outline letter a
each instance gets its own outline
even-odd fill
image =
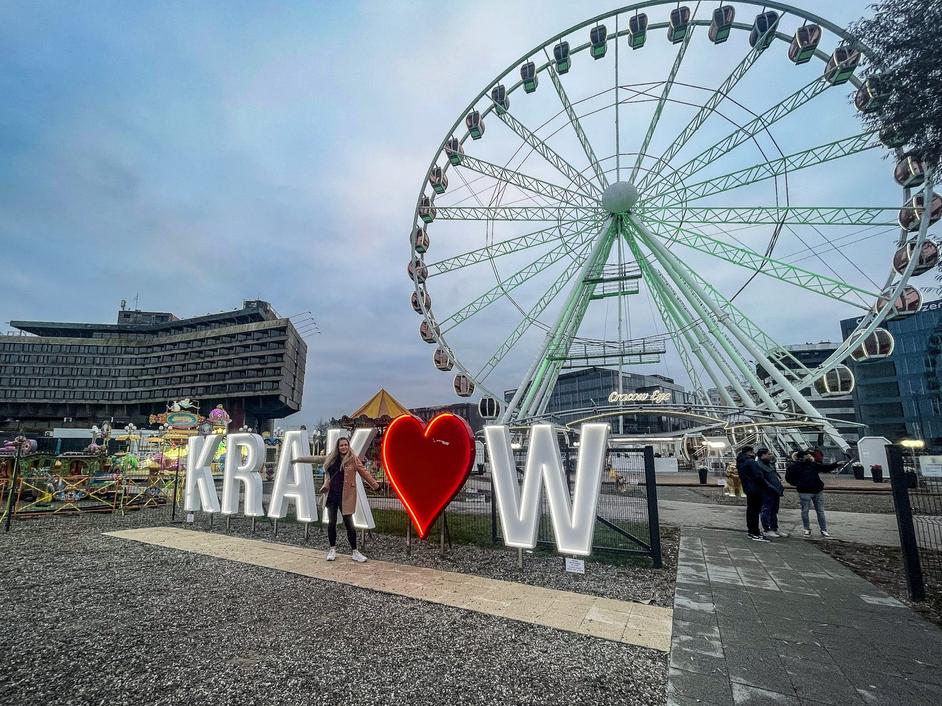
[[[244,484],[244,515],[249,516],[264,516],[262,497],[262,483],[259,471],[263,466],[265,458],[264,440],[259,434],[238,433],[228,435],[225,467],[224,471],[222,509],[222,514],[236,514],[239,509],[239,484]],[[246,449],[246,460],[242,461],[242,449]]]
[[[222,439],[218,434],[207,437],[192,436],[188,441],[185,482],[184,507],[185,512],[194,512],[204,510],[211,513],[216,513],[220,511],[220,504],[210,466]]]
[[[494,489],[506,545],[523,548],[535,548],[541,512],[541,493],[544,480],[558,552],[566,554],[590,555],[601,480],[606,454],[609,430],[608,424],[582,424],[574,493],[571,501],[554,429],[550,424],[538,424],[531,427],[526,465],[521,491],[511,448],[509,429],[504,425],[486,426],[487,451],[491,466]]]

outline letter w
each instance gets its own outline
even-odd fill
[[[550,424],[538,424],[531,427],[528,452],[522,486],[518,483],[508,427],[501,425],[484,427],[495,493],[506,545],[523,548],[536,547],[542,505],[541,500],[542,488],[545,480],[548,502],[558,551],[567,554],[587,555],[591,553],[593,534],[602,474],[606,456],[609,428],[606,423],[582,424],[576,473],[574,495],[570,497],[555,432]]]

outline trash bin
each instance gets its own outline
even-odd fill
[[[864,470],[863,465],[859,463],[855,463],[852,467],[854,478],[857,480],[864,480]]]
[[[882,465],[878,464],[873,464],[870,468],[872,479],[874,483],[883,483],[883,470]]]
[[[698,468],[699,483],[702,485],[706,485],[708,476],[708,468],[704,467]]]

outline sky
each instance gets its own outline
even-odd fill
[[[143,308],[189,316],[238,308],[245,299],[265,299],[284,315],[311,311],[321,333],[308,336],[309,355],[303,411],[288,421],[297,424],[351,412],[382,386],[409,406],[455,401],[450,379],[430,365],[431,348],[417,336],[418,319],[408,303],[412,284],[405,275],[414,205],[427,168],[445,134],[470,101],[522,53],[569,26],[615,6],[604,2],[235,2],[90,2],[0,2],[0,236],[6,261],[0,281],[0,320],[113,321],[122,298]],[[866,11],[864,2],[848,0],[810,5],[843,27]],[[493,350],[495,320],[484,318],[464,335],[472,348],[482,342]],[[521,347],[519,358],[494,385],[507,389],[534,349]],[[661,50],[636,57],[639,69],[665,72]],[[457,277],[446,286],[444,296],[480,283]],[[783,329],[806,325],[785,312],[778,318]],[[795,340],[829,333],[812,325]]]

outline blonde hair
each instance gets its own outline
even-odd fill
[[[347,441],[348,445],[348,450],[346,454],[341,457],[341,465],[354,455],[354,453],[348,437],[341,436],[338,440],[334,448],[327,456],[324,462],[324,470],[328,469],[334,461],[340,454],[339,448],[342,441]]]

